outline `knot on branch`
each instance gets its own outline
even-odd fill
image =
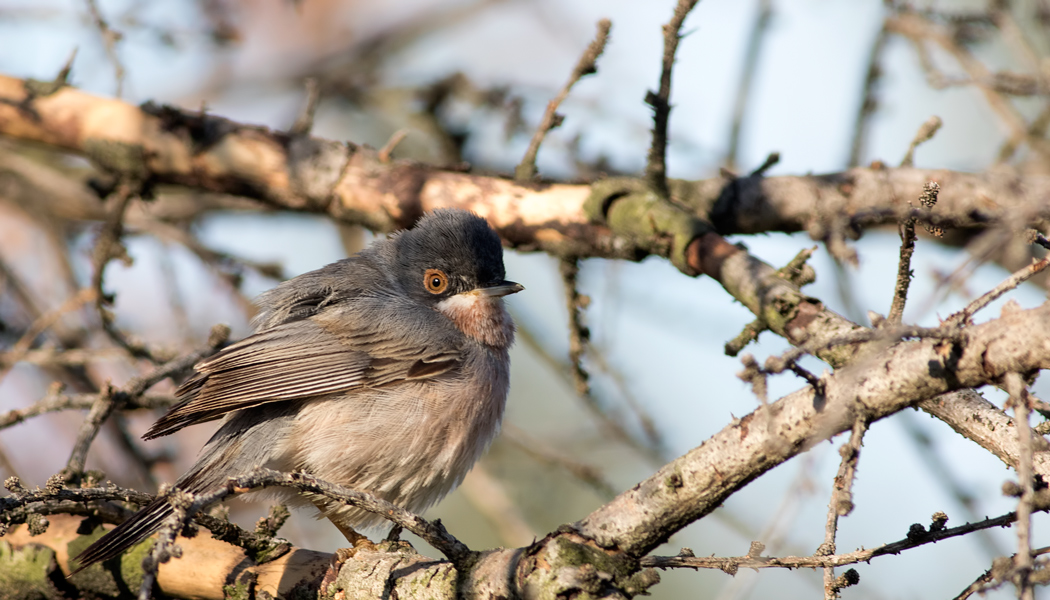
[[[574,534],[556,533],[532,547],[526,563],[528,573],[524,579],[524,597],[575,597],[580,595],[596,598],[612,598],[631,597],[641,594],[661,580],[659,574],[652,568],[641,569],[637,560],[625,554],[599,548],[591,541]]]
[[[674,266],[687,275],[696,276],[700,273],[687,263],[686,248],[693,240],[713,230],[710,224],[685,211],[667,198],[657,193],[643,180],[631,178],[612,178],[592,183],[590,195],[584,205],[584,212],[592,223],[606,225],[617,235],[629,240],[641,254],[655,254],[668,257]]]

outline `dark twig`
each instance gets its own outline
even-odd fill
[[[965,600],[976,593],[982,594],[1001,585],[1009,576],[1017,556],[1001,557],[994,560],[991,568],[981,575],[957,596],[952,600]],[[1032,557],[1043,555],[1050,553],[1050,547],[1044,547],[1030,551]],[[1041,570],[1045,571],[1045,562]],[[1046,585],[1045,580],[1041,585]]]
[[[745,325],[741,332],[731,340],[727,342],[724,347],[724,351],[727,356],[736,357],[747,345],[756,340],[762,332],[768,330],[765,321],[761,319],[757,319]]]
[[[120,33],[112,29],[102,15],[96,0],[85,0],[92,19],[101,36],[106,54],[114,66],[116,83],[116,97],[122,97],[125,75],[125,69],[116,49],[116,43],[120,41],[122,37]]]
[[[310,77],[305,80],[306,98],[303,106],[295,121],[289,130],[288,134],[294,137],[308,135],[313,127],[315,113],[320,99],[320,87],[316,78]]]
[[[616,490],[605,478],[599,469],[591,465],[580,462],[568,456],[561,454],[544,442],[533,437],[520,428],[510,424],[505,424],[502,428],[502,438],[516,447],[535,460],[543,464],[563,468],[582,482],[588,485],[604,498],[610,499],[615,496]]]
[[[175,545],[175,536],[184,528],[188,521],[205,508],[232,496],[268,487],[278,486],[320,496],[374,513],[419,536],[441,552],[458,568],[467,568],[475,553],[449,533],[439,521],[429,522],[413,513],[368,493],[348,489],[316,478],[304,473],[283,473],[267,469],[257,469],[254,473],[228,480],[224,488],[203,494],[193,495],[180,490],[173,491],[168,497],[176,511],[166,521],[151,553],[143,562],[145,576],[138,598],[149,598],[158,566],[172,557],[178,557],[180,552]]]
[[[818,247],[814,246],[802,250],[784,266],[777,270],[776,274],[800,288],[805,285],[812,283],[816,280],[816,274],[812,267],[806,264]],[[761,333],[767,330],[767,324],[761,319],[756,319],[746,325],[736,337],[725,344],[724,349],[725,354],[732,357],[737,356],[747,345],[756,340]]]
[[[780,162],[781,157],[779,152],[770,152],[761,165],[755,169],[750,174],[751,177],[757,177],[764,176],[767,171]]]
[[[1033,511],[1034,493],[1033,442],[1029,419],[1031,408],[1026,385],[1021,375],[1017,373],[1008,373],[1005,379],[1006,388],[1010,396],[1010,403],[1013,407],[1019,447],[1017,471],[1021,493],[1018,501],[1017,518],[1018,551],[1015,557],[1013,579],[1021,600],[1034,600],[1034,589],[1029,578],[1034,567],[1031,544],[1031,516]]]
[[[589,345],[590,330],[583,322],[583,311],[590,302],[590,298],[579,293],[577,279],[579,271],[578,261],[574,259],[563,259],[559,266],[564,285],[569,321],[569,358],[573,384],[577,395],[598,421],[600,427],[609,434],[651,458],[657,458],[655,450],[644,445],[632,436],[623,425],[611,417],[595,398],[589,382],[590,376],[583,364],[583,359]]]
[[[870,50],[865,80],[861,97],[861,103],[854,122],[852,139],[848,166],[853,167],[859,165],[866,142],[871,117],[878,106],[875,93],[879,81],[882,75],[882,55],[889,37],[889,31],[884,24],[878,33]]]
[[[897,326],[901,323],[911,281],[913,274],[910,265],[916,242],[915,226],[916,222],[913,218],[906,218],[901,222],[899,231],[901,240],[897,278],[890,310],[884,322],[887,326]],[[924,208],[930,209],[935,205],[939,191],[939,185],[935,182],[929,181],[924,186],[920,201]],[[918,143],[914,140],[905,160],[910,160],[911,152]],[[924,125],[924,129],[930,129],[931,120]],[[919,140],[924,131],[920,130],[920,134],[916,135],[915,140]],[[929,139],[931,132],[924,139]],[[940,122],[937,118],[937,127]]]
[[[519,181],[529,181],[537,174],[536,160],[539,149],[545,137],[549,131],[561,125],[564,117],[556,112],[561,103],[567,98],[572,87],[582,78],[597,72],[596,62],[603,52],[606,45],[611,27],[611,22],[607,19],[602,19],[597,24],[597,32],[595,38],[588,46],[572,71],[568,80],[555,98],[549,101],[543,116],[532,138],[523,158],[515,170],[515,179]]]
[[[974,314],[1001,296],[1050,266],[1050,253],[1043,259],[1036,261],[1014,273],[994,288],[973,301],[963,309],[951,315],[944,321],[944,325],[948,325],[961,327],[967,325]]]
[[[941,119],[937,116],[932,116],[922,124],[911,142],[905,155],[900,164],[901,167],[914,167],[914,152],[918,146],[932,138],[943,124]]]
[[[651,556],[644,557],[639,561],[642,567],[670,568],[717,569],[728,572],[740,568],[756,569],[771,568],[827,568],[867,562],[876,557],[888,555],[898,555],[905,550],[986,529],[1010,526],[1016,519],[1016,514],[1012,512],[1001,516],[949,529],[932,527],[928,530],[920,524],[913,525],[907,537],[898,541],[869,549],[858,550],[850,553],[825,555],[774,557],[749,556],[735,557]]]
[[[582,397],[584,405],[599,422],[601,428],[613,428],[617,430],[612,436],[622,442],[656,467],[664,462],[656,448],[645,445],[630,434],[625,423],[611,415],[592,397]],[[522,344],[533,350],[536,354],[549,368],[563,377],[567,383],[576,391],[578,383],[575,372],[575,368],[571,363],[557,359],[540,343],[530,329],[522,323],[521,318],[515,317],[518,324],[517,338]],[[588,354],[599,361],[599,367],[603,364],[600,359],[602,354],[595,348],[587,347]],[[630,393],[622,383],[621,378],[613,377],[613,381],[620,387],[620,393],[627,397]],[[652,420],[650,416],[639,411],[639,418],[644,429],[649,430],[645,423]],[[650,436],[654,442],[658,441],[658,436]]]
[[[81,426],[67,465],[68,474],[75,477],[83,472],[87,453],[101,426],[113,411],[124,406],[130,398],[139,398],[153,385],[166,378],[173,376],[190,368],[197,362],[213,353],[227,341],[230,332],[227,326],[217,326],[212,329],[207,345],[203,348],[159,366],[149,373],[131,380],[120,391],[109,386],[99,395]]]
[[[942,489],[956,501],[962,509],[968,521],[978,521],[981,517],[974,495],[967,490],[967,486],[953,473],[951,456],[945,457],[943,452],[935,445],[933,438],[920,426],[917,416],[907,410],[898,414],[897,420],[906,434],[915,444],[915,455],[922,461],[940,489]],[[997,538],[986,530],[975,532],[989,558],[1002,554]]]
[[[737,89],[726,158],[726,163],[731,170],[739,163],[739,149],[740,137],[744,120],[751,95],[751,89],[758,71],[758,66],[763,44],[766,38],[773,15],[772,0],[758,0],[758,9],[748,39],[744,63]]]
[[[409,130],[407,129],[400,129],[395,132],[377,153],[377,157],[380,163],[389,163],[393,152],[400,143],[407,137]]]
[[[0,414],[0,429],[12,426],[39,415],[66,410],[90,410],[99,398],[99,394],[81,394],[65,395],[56,390],[26,408],[13,410]],[[169,395],[158,395],[144,394],[136,398],[129,398],[121,410],[168,408],[176,402],[176,397]]]
[[[1036,244],[1045,249],[1050,250],[1050,241],[1040,232],[1034,229],[1029,229],[1026,233],[1029,243]]]
[[[646,179],[653,190],[664,197],[669,195],[668,190],[666,166],[667,135],[670,109],[671,78],[677,47],[681,38],[680,31],[685,19],[698,0],[679,0],[675,8],[672,18],[663,28],[664,44],[659,88],[656,92],[648,91],[645,98],[646,103],[654,110],[654,123],[652,139],[646,167]]]
[[[839,469],[834,480],[826,522],[824,543],[817,550],[816,555],[835,555],[838,519],[851,513],[854,507],[852,496],[852,488],[864,435],[868,426],[867,420],[862,417],[856,420],[848,442],[840,447],[841,460]],[[844,587],[835,575],[833,566],[825,566],[823,576],[826,600],[831,600],[839,597],[839,590]]]
[[[155,363],[161,362],[143,345],[133,342],[114,325],[114,317],[107,307],[113,304],[114,299],[112,294],[107,294],[103,289],[105,272],[110,260],[119,259],[130,265],[131,260],[122,242],[124,231],[123,221],[128,207],[139,191],[139,184],[126,181],[120,182],[117,188],[111,195],[113,207],[105,222],[94,247],[92,261],[93,270],[91,286],[95,293],[95,304],[103,329],[112,340],[134,357],[147,359]]]

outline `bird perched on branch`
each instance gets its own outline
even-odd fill
[[[230,476],[244,475],[261,466],[282,471],[304,471],[320,479],[370,493],[415,512],[431,506],[458,485],[498,432],[509,387],[509,355],[515,329],[501,297],[523,290],[521,285],[506,280],[500,239],[484,219],[466,211],[447,209],[425,214],[413,228],[381,240],[356,255],[286,281],[260,296],[255,333],[196,365],[195,372],[176,392],[179,402],[146,433],[145,440],[167,435],[191,425],[223,418],[223,424],[204,447],[196,463],[174,486],[186,492],[201,493],[221,488]],[[166,496],[161,496],[78,555],[79,569],[116,556],[158,530],[174,510]],[[381,516],[318,497],[305,497],[279,488],[276,493],[289,504],[313,504],[355,544],[367,539],[354,530],[382,524]]]

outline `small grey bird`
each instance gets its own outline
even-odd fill
[[[144,435],[145,440],[171,434],[185,427],[222,418],[223,425],[206,444],[194,465],[174,486],[194,494],[218,489],[229,477],[246,474],[259,467],[306,472],[324,480],[370,493],[413,511],[423,511],[456,487],[498,433],[509,387],[509,350],[516,330],[501,298],[525,288],[506,280],[499,237],[484,219],[466,211],[445,209],[422,216],[415,227],[377,242],[354,256],[288,280],[259,297],[255,333],[196,365],[194,374],[175,392],[179,402]],[[157,531],[173,509],[166,498],[160,497],[79,554],[79,568],[114,557]],[[313,504],[354,543],[364,539],[354,529],[379,525],[384,519],[372,513],[279,489],[268,492],[293,505]]]

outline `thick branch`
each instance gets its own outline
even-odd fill
[[[66,86],[46,96],[33,96],[27,81],[0,76],[0,134],[46,144],[86,155],[103,169],[206,191],[245,196],[279,208],[327,214],[340,221],[363,225],[380,232],[410,225],[425,211],[451,206],[469,209],[488,218],[511,248],[546,251],[557,256],[604,257],[640,260],[660,245],[632,243],[630,231],[612,231],[584,209],[590,195],[599,194],[597,207],[607,207],[608,193],[599,184],[519,184],[506,179],[438,169],[406,161],[381,162],[370,148],[247,126],[218,117],[147,104],[141,108],[115,100],[99,98]],[[897,223],[908,207],[896,199],[914,197],[926,181],[936,180],[941,188],[936,215],[959,227],[984,227],[1008,215],[1034,218],[1046,210],[1039,199],[1050,195],[1050,178],[1003,173],[969,174],[933,169],[858,169],[818,176],[718,178],[698,181],[670,180],[671,192],[678,205],[689,207],[697,218],[710,221],[720,234],[812,230],[814,214],[840,213],[861,227]],[[74,218],[105,218],[88,194],[61,195],[77,204]],[[215,201],[214,206],[228,206],[230,201]],[[136,222],[134,208],[128,224]]]
[[[857,418],[863,415],[873,421],[936,395],[997,380],[1009,372],[1026,372],[1050,367],[1050,344],[1030,345],[1030,339],[1050,339],[1050,303],[1035,309],[1010,314],[992,322],[962,330],[959,344],[929,340],[902,343],[826,377],[824,402],[817,402],[810,387],[762,407],[722,430],[702,445],[664,467],[654,475],[574,525],[581,534],[596,541],[602,547],[614,547],[636,557],[648,553],[678,529],[716,509],[729,496],[766,471],[818,443],[852,427]]]

